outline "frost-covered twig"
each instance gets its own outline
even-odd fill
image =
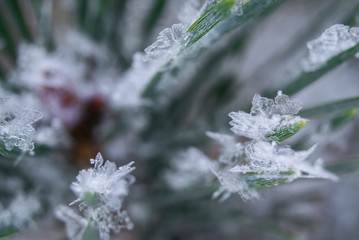
[[[210,137],[218,141],[223,145],[222,152],[219,157],[219,162],[211,165],[212,172],[216,175],[221,185],[218,191],[214,193],[213,197],[218,198],[222,201],[229,197],[233,193],[238,193],[245,200],[258,197],[257,193],[254,189],[260,187],[266,187],[291,182],[299,178],[321,178],[337,180],[336,176],[325,170],[322,166],[322,160],[318,159],[313,164],[309,160],[310,156],[314,150],[315,146],[305,151],[296,151],[287,146],[281,144],[280,142],[292,136],[300,130],[305,124],[306,120],[296,115],[302,107],[298,101],[294,100],[290,100],[288,96],[279,91],[277,97],[273,100],[255,95],[252,103],[253,105],[250,114],[241,111],[230,113],[232,130],[236,135],[246,137],[252,140],[242,143],[237,143],[235,138],[227,135],[212,133],[207,133]]]

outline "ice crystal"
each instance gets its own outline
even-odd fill
[[[31,195],[26,196],[26,195],[22,193],[18,193],[15,198],[10,204],[6,210],[0,203],[0,228],[10,227],[16,229],[22,229],[26,225],[33,222],[33,216],[41,212],[41,205],[38,199]]]
[[[28,151],[32,152],[34,148],[33,138],[35,134],[35,130],[32,125],[42,117],[41,113],[33,110],[28,109],[24,109],[20,104],[10,99],[1,99],[0,103],[2,106],[0,112],[0,139],[3,143],[4,146],[7,151],[11,151],[15,147],[16,147],[23,151]]]
[[[176,55],[180,52],[183,47],[183,40],[186,35],[186,27],[182,24],[174,24],[171,28],[167,28],[161,31],[156,41],[145,49],[144,53],[135,53],[132,66],[130,70],[126,72],[118,86],[113,98],[115,104],[122,107],[127,106],[141,105],[142,101],[140,98],[142,93],[149,82],[157,73],[169,67],[168,63],[175,64]],[[127,90],[131,88],[131,92]]]
[[[128,215],[126,211],[121,210],[118,206],[113,206],[113,207],[105,205],[101,205],[100,207],[95,210],[89,209],[86,210],[85,215],[88,219],[92,219],[99,229],[100,240],[109,240],[110,232],[112,231],[118,234],[123,228],[128,229],[133,229],[133,224]]]
[[[194,148],[191,148],[186,151],[182,152],[175,157],[171,162],[171,170],[167,171],[164,176],[165,180],[170,187],[177,190],[186,188],[190,187],[199,183],[205,182],[208,178],[208,173],[210,173],[210,160],[203,153],[198,150]]]
[[[275,134],[282,129],[290,129],[290,126],[303,125],[307,121],[299,116],[293,116],[298,113],[301,108],[301,104],[295,100],[291,101],[288,96],[279,91],[278,94],[274,100],[262,97],[257,94],[253,98],[251,111],[250,114],[241,111],[237,112],[232,112],[228,115],[233,119],[230,123],[232,127],[231,129],[235,134],[253,139],[260,140],[272,139],[277,140]]]
[[[71,188],[78,198],[77,201],[83,201],[87,194],[96,194],[104,201],[111,205],[117,205],[121,203],[123,199],[128,193],[128,188],[134,181],[133,175],[128,175],[136,168],[132,167],[134,161],[124,166],[117,168],[115,163],[108,161],[104,162],[102,156],[99,152],[95,159],[90,160],[94,167],[86,170],[81,170],[77,178],[77,182],[72,182]]]
[[[313,165],[308,160],[309,157],[315,149],[315,146],[305,151],[295,151],[288,147],[282,147],[274,142],[270,143],[266,142],[255,142],[247,145],[246,149],[247,163],[249,165],[238,165],[231,169],[231,172],[242,173],[254,172],[265,173],[268,178],[280,178],[282,173],[285,172],[292,171],[292,180],[299,177],[326,178],[336,180],[335,176],[321,168],[319,162]]]
[[[226,163],[236,163],[244,154],[244,145],[241,143],[236,141],[235,137],[230,135],[222,134],[211,132],[206,132],[207,136],[208,136],[221,144],[221,154],[218,160],[221,162]]]
[[[218,159],[220,163],[212,165],[211,170],[217,177],[221,185],[218,191],[213,194],[213,198],[220,198],[221,201],[227,199],[231,194],[237,193],[245,200],[258,197],[258,195],[254,188],[267,187],[291,182],[299,178],[322,178],[326,179],[337,180],[337,177],[324,169],[321,163],[321,158],[312,163],[309,158],[315,148],[315,146],[305,151],[295,151],[287,146],[282,146],[280,142],[296,133],[302,127],[302,123],[306,120],[294,115],[299,112],[301,105],[297,100],[291,100],[280,91],[274,100],[269,99],[255,95],[253,99],[251,112],[248,114],[240,111],[236,113],[233,112],[229,114],[232,119],[230,123],[232,126],[231,130],[238,135],[247,137],[253,139],[244,143],[238,143],[234,137],[226,135],[208,132],[207,135],[222,144],[222,151]]]
[[[329,60],[333,57],[353,47],[359,43],[359,27],[353,27],[351,28],[342,24],[335,24],[329,28],[324,31],[320,37],[307,43],[308,53],[308,57],[303,60],[303,66],[304,70],[309,72],[317,70]]]
[[[244,178],[234,173],[218,169],[218,167],[212,167],[211,169],[218,179],[221,185],[219,189],[213,194],[212,198],[218,198],[220,202],[225,200],[231,196],[231,194],[239,194],[243,200],[254,199],[252,198],[257,198],[259,197],[258,193],[254,190],[249,188]]]
[[[80,210],[84,212],[85,219],[79,216],[65,207],[60,207],[57,212],[57,216],[66,223],[68,230],[69,237],[74,240],[78,236],[82,237],[84,226],[90,224],[90,221],[93,221],[94,225],[99,231],[99,235],[102,240],[109,240],[109,235],[111,230],[117,233],[123,228],[132,229],[133,225],[126,211],[121,210],[124,199],[128,194],[128,187],[134,182],[134,178],[130,173],[135,169],[132,166],[133,162],[118,168],[115,163],[108,161],[105,162],[99,152],[95,159],[89,160],[95,167],[85,170],[81,170],[77,177],[77,182],[72,183],[71,188],[78,198],[72,204],[80,201]],[[78,221],[74,228],[72,223]]]

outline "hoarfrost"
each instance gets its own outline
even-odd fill
[[[57,216],[66,223],[68,230],[68,235],[74,239],[82,239],[84,225],[89,224],[89,220],[93,221],[99,232],[100,238],[104,240],[110,239],[109,235],[111,230],[117,233],[123,228],[132,229],[133,225],[126,211],[121,210],[124,199],[128,194],[130,185],[134,183],[134,178],[130,173],[136,168],[132,167],[133,162],[118,168],[115,163],[108,161],[105,162],[99,152],[95,159],[89,160],[95,167],[85,170],[81,170],[77,177],[77,182],[72,183],[71,188],[78,198],[78,199],[71,203],[81,202],[79,206],[80,210],[84,212],[85,218],[77,215],[70,209],[66,207],[60,207],[57,211]]]
[[[276,138],[268,137],[278,129],[284,129],[289,136],[297,131],[292,132],[288,126],[300,123],[305,120],[296,115],[302,107],[298,101],[290,99],[280,91],[274,100],[265,98],[255,95],[253,99],[250,115],[240,111],[236,113],[233,112],[228,115],[233,119],[230,123],[232,126],[231,130],[238,135],[247,137],[253,139],[244,143],[240,143],[236,141],[235,137],[215,133],[207,132],[208,136],[217,141],[222,145],[221,154],[218,159],[219,163],[211,165],[211,170],[217,177],[221,185],[218,191],[213,194],[213,198],[218,198],[222,201],[228,198],[231,194],[236,193],[244,200],[259,197],[254,188],[265,187],[291,182],[299,178],[322,178],[326,179],[337,180],[337,177],[323,168],[321,159],[316,160],[313,164],[309,159],[315,148],[315,146],[305,151],[295,151],[289,147],[281,145]]]
[[[359,43],[359,27],[353,27],[351,28],[342,24],[335,24],[329,28],[324,31],[320,37],[307,43],[308,53],[308,57],[302,61],[303,69],[308,72],[311,72],[316,70],[322,66],[329,60],[333,57],[353,47]]]
[[[219,189],[214,193],[212,197],[218,199],[222,202],[223,201],[227,199],[232,195],[230,194],[239,194],[243,200],[247,200],[259,197],[258,193],[254,190],[249,188],[244,178],[243,179],[240,175],[227,171],[225,171],[221,170],[214,166],[211,169],[218,179],[221,185]]]
[[[324,170],[319,163],[320,161],[315,164],[311,164],[308,159],[315,149],[315,145],[306,151],[295,151],[288,147],[281,147],[275,142],[270,143],[266,142],[255,142],[247,145],[246,147],[247,165],[242,166],[238,165],[231,169],[230,172],[242,173],[253,172],[266,173],[270,173],[270,178],[276,177],[280,179],[282,172],[294,171],[290,178],[293,180],[299,177],[324,178],[335,180],[337,179],[334,175]]]
[[[260,97],[257,93],[253,98],[251,111],[250,114],[241,111],[237,112],[232,112],[228,115],[233,119],[230,123],[232,127],[231,129],[235,134],[253,139],[260,140],[268,139],[268,136],[273,135],[276,130],[307,121],[304,119],[294,115],[298,113],[302,106],[297,100],[290,101],[288,96],[279,91],[274,101],[271,99]]]
[[[176,190],[183,189],[187,188],[202,182],[208,182],[209,178],[210,168],[210,160],[203,153],[198,150],[194,148],[191,148],[186,151],[182,152],[175,157],[171,162],[171,170],[165,172],[164,177],[165,181],[171,188]]]
[[[113,96],[114,103],[120,107],[129,106],[134,106],[142,104],[141,94],[144,90],[155,74],[168,68],[172,65],[176,64],[176,55],[182,50],[184,37],[187,35],[186,28],[183,24],[174,24],[171,28],[167,28],[160,32],[156,41],[144,50],[144,53],[135,53],[133,61],[133,65],[129,71],[124,75],[120,83],[119,83]],[[131,92],[127,90],[131,88]]]
[[[3,143],[7,151],[11,151],[15,147],[16,147],[23,151],[27,151],[32,152],[34,148],[34,144],[33,139],[35,134],[35,130],[32,125],[34,123],[42,118],[41,113],[33,110],[27,109],[23,109],[18,102],[9,99],[1,99],[0,103],[2,106],[0,112],[0,139]]]
[[[118,206],[122,204],[124,198],[128,193],[128,188],[134,181],[134,177],[130,173],[136,168],[132,167],[134,161],[124,166],[117,168],[115,163],[108,161],[104,162],[102,156],[99,152],[95,159],[91,159],[90,162],[94,164],[94,168],[89,169],[80,171],[77,177],[77,182],[73,182],[71,186],[72,191],[76,194],[78,198],[76,201],[84,201],[87,194],[95,194],[99,196],[101,200],[105,201],[107,205]]]
[[[241,143],[236,141],[235,137],[230,135],[223,134],[211,132],[206,132],[206,135],[213,139],[221,144],[221,154],[219,158],[219,162],[228,163],[236,163],[244,154],[244,145]]]
[[[95,222],[99,229],[100,240],[110,240],[110,234],[111,230],[116,233],[118,233],[124,228],[129,230],[133,229],[133,224],[128,215],[126,211],[122,211],[119,207],[111,207],[106,205],[102,205],[94,211],[89,209],[85,210],[85,215],[88,219],[92,219]]]

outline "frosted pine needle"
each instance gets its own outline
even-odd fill
[[[320,159],[314,162],[314,164],[309,161],[310,156],[314,150],[315,146],[305,151],[295,151],[287,146],[282,146],[279,142],[295,134],[304,124],[307,121],[296,115],[301,108],[301,104],[295,100],[289,100],[288,96],[279,91],[278,94],[274,100],[262,97],[256,94],[253,99],[252,106],[250,114],[241,111],[237,112],[233,112],[228,115],[233,119],[230,123],[232,131],[239,136],[243,136],[253,139],[244,143],[238,143],[234,137],[225,135],[208,132],[207,135],[213,139],[217,140],[222,145],[221,154],[218,159],[220,163],[213,165],[211,169],[218,179],[221,185],[218,191],[213,194],[213,198],[218,198],[222,201],[228,198],[231,194],[236,193],[240,195],[245,200],[258,197],[255,188],[273,186],[285,183],[289,183],[299,178],[321,178],[337,180],[336,176],[325,170],[322,166]]]
[[[316,70],[326,63],[329,60],[340,53],[353,47],[359,43],[359,27],[353,27],[351,28],[342,24],[335,24],[329,28],[324,31],[320,37],[307,43],[308,53],[308,58],[304,59],[302,64],[305,71],[311,72]]]
[[[301,108],[301,104],[295,100],[289,100],[288,96],[279,91],[278,94],[274,100],[262,97],[257,94],[253,97],[251,112],[249,114],[242,111],[236,112],[232,112],[228,115],[233,119],[230,123],[232,127],[231,129],[235,134],[253,139],[260,140],[272,139],[273,140],[279,140],[277,135],[282,129],[286,129],[295,131],[294,127],[298,126],[297,132],[307,121],[299,116],[295,116]]]
[[[68,236],[73,240],[77,240],[79,235],[82,239],[84,224],[87,227],[94,227],[98,229],[100,240],[108,240],[111,231],[118,233],[123,228],[132,229],[133,225],[126,211],[121,210],[124,199],[128,194],[130,185],[134,183],[134,178],[130,173],[135,169],[132,162],[124,166],[117,168],[115,163],[108,161],[104,162],[102,156],[99,152],[95,159],[89,160],[95,167],[85,170],[81,170],[77,177],[77,182],[72,183],[71,188],[78,198],[72,204],[76,202],[80,202],[80,210],[84,212],[84,218],[79,216],[67,207],[59,207],[56,213],[58,217],[65,222],[67,226]],[[80,221],[74,227],[73,221]]]

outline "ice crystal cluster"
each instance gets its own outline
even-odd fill
[[[315,150],[315,146],[305,151],[296,151],[287,146],[281,144],[280,142],[293,135],[304,125],[306,120],[296,115],[301,108],[301,104],[295,100],[290,100],[288,96],[279,91],[278,94],[274,100],[255,95],[252,104],[252,108],[250,114],[241,111],[230,113],[232,130],[237,136],[243,136],[252,140],[242,143],[236,143],[235,138],[227,135],[208,133],[210,137],[218,141],[223,145],[221,154],[219,157],[219,163],[213,164],[211,168],[221,184],[220,189],[212,195],[221,200],[225,200],[233,193],[237,193],[244,199],[248,199],[258,197],[257,193],[254,189],[260,187],[266,187],[291,182],[298,178],[323,178],[335,180],[337,177],[323,169],[321,165],[322,160],[318,159],[313,164],[309,161],[311,153]]]
[[[174,24],[171,28],[167,28],[161,31],[156,41],[144,50],[144,53],[137,53],[134,55],[132,67],[125,73],[121,81],[117,86],[113,98],[115,104],[121,107],[132,107],[142,104],[141,95],[149,83],[158,71],[162,71],[169,67],[177,61],[179,61],[178,55],[184,46],[183,42],[186,35],[186,28],[184,24],[178,23],[180,24]],[[127,91],[131,88],[131,92]]]
[[[30,109],[26,109],[14,100],[10,99],[1,99],[0,102],[1,107],[0,114],[0,136],[1,144],[7,151],[11,151],[12,149],[16,147],[22,151],[28,152],[32,152],[34,149],[34,144],[33,140],[35,135],[35,130],[32,125],[42,117],[41,113]]]
[[[118,168],[115,163],[108,161],[105,162],[99,152],[95,159],[89,160],[95,167],[85,170],[81,170],[77,177],[77,181],[72,183],[71,188],[78,198],[72,204],[80,201],[79,209],[84,212],[84,217],[77,214],[70,208],[65,206],[60,206],[56,212],[57,217],[66,223],[68,236],[72,240],[82,239],[85,232],[90,228],[98,229],[100,239],[105,240],[109,240],[111,231],[118,233],[122,228],[132,229],[133,225],[126,211],[122,210],[123,201],[128,194],[129,186],[134,183],[134,177],[130,174],[134,169],[133,162]]]
[[[296,125],[305,125],[306,120],[298,116],[293,116],[298,113],[301,108],[301,104],[297,100],[290,101],[288,96],[279,92],[275,100],[269,99],[255,95],[252,102],[252,106],[250,114],[241,111],[237,112],[232,112],[228,115],[233,119],[230,123],[232,127],[231,129],[235,134],[257,140],[264,140],[269,138],[275,140],[279,140],[279,133],[285,129],[289,130]]]
[[[303,66],[305,71],[311,72],[316,70],[326,63],[329,60],[340,53],[349,49],[353,47],[359,43],[359,27],[352,27],[346,26],[342,24],[335,24],[329,28],[324,31],[320,37],[307,43],[308,52],[308,56],[303,62]]]
[[[133,62],[131,68],[124,73],[120,83],[116,86],[116,90],[112,98],[114,102],[118,107],[125,108],[137,106],[146,103],[141,97],[146,91],[146,87],[155,81],[157,77],[161,77],[161,74],[176,66],[182,65],[186,60],[195,56],[206,42],[211,42],[212,38],[203,40],[201,44],[196,42],[219,22],[231,13],[238,15],[242,15],[242,10],[243,0],[226,0],[224,1],[206,1],[201,8],[198,1],[187,3],[183,11],[179,13],[183,22],[174,24],[169,28],[162,30],[155,41],[142,52],[136,53],[133,58]],[[192,26],[193,20],[188,20],[201,13],[206,17],[199,18]],[[171,74],[166,73],[165,79],[168,81],[173,81]],[[127,92],[130,87],[132,89],[131,93]],[[161,84],[157,89],[161,89]]]

